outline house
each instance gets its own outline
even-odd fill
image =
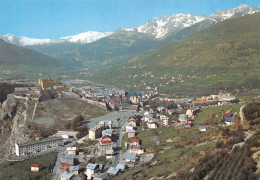
[[[145,152],[143,151],[145,150],[141,149],[140,145],[140,141],[139,137],[133,137],[130,139],[129,152],[132,153],[141,154]]]
[[[66,156],[62,155],[61,157],[60,155],[60,166],[61,172],[63,172],[69,170],[70,166],[73,166],[74,164],[74,157]]]
[[[168,117],[164,115],[160,115],[160,120],[161,120],[163,125],[166,126],[170,125],[172,122],[172,120]]]
[[[187,121],[184,125],[185,128],[190,128],[192,125],[191,121]]]
[[[185,114],[180,114],[179,116],[179,120],[182,124],[183,123],[187,122],[188,118],[189,117]]]
[[[135,135],[135,130],[128,130],[126,133],[128,134],[128,138],[134,137]]]
[[[199,126],[199,130],[202,132],[206,131],[206,128],[203,126]]]
[[[141,93],[137,92],[125,92],[125,97],[127,97],[127,98],[131,103],[136,104],[140,103],[142,101],[142,97]]]
[[[125,157],[125,161],[128,162],[135,162],[136,160],[136,153],[126,153]]]
[[[114,167],[110,167],[107,172],[108,176],[113,177],[115,177],[118,173],[120,170],[120,169]]]
[[[33,172],[39,172],[39,169],[40,165],[38,164],[30,164],[31,170]]]
[[[100,168],[99,170],[99,164],[95,164],[89,163],[86,167],[85,175],[86,174],[87,175],[87,179],[91,179],[91,178],[94,174],[99,172]]]
[[[74,174],[67,172],[69,171],[65,171],[60,175],[61,179],[62,180],[72,180],[72,179],[74,175]]]
[[[158,124],[155,122],[147,122],[147,125],[149,129],[157,129],[158,128]]]
[[[188,110],[187,108],[186,115],[190,117],[193,116],[193,111],[190,107]]]
[[[106,150],[105,155],[106,155],[106,159],[111,159],[113,157],[114,151],[113,149],[108,149],[110,150]]]
[[[75,175],[77,175],[79,170],[79,166],[70,166],[69,171],[71,173]]]
[[[136,127],[136,119],[132,118],[130,120],[129,118],[128,124],[133,125],[133,127]]]
[[[67,153],[68,155],[72,155],[75,156],[76,154],[76,147],[67,147]]]
[[[108,144],[112,143],[112,137],[109,135],[103,135],[101,139],[100,144],[105,145],[103,144]]]
[[[234,115],[231,113],[224,113],[223,118],[224,120],[224,117],[230,117]]]
[[[119,169],[121,170],[119,171],[124,171],[125,170],[125,166],[122,164],[117,164],[116,168]]]
[[[234,122],[234,118],[231,116],[229,117],[224,117],[224,122],[226,125],[227,126],[231,126]]]
[[[131,124],[126,124],[125,126],[125,130],[128,131],[129,130],[133,130],[133,125]]]

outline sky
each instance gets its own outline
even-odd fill
[[[21,36],[44,39],[46,38],[55,39],[66,36],[73,35],[88,31],[113,32],[119,28],[130,28],[144,24],[153,17],[159,17],[163,15],[168,15],[181,13],[186,14],[191,12],[197,15],[208,15],[212,14],[217,10],[234,8],[242,4],[245,4],[256,7],[260,7],[260,0],[0,0],[0,35],[5,35],[9,33]]]

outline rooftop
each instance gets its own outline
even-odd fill
[[[20,146],[21,148],[21,146],[25,146],[37,144],[47,142],[59,140],[63,140],[63,138],[61,137],[48,137],[50,138],[46,138],[34,141],[29,141],[21,143],[17,143],[19,147]]]
[[[107,172],[108,174],[112,174],[116,175],[118,173],[119,169],[118,168],[110,167]]]
[[[67,147],[67,151],[73,151],[71,150],[76,151],[76,147]]]
[[[61,177],[63,177],[67,179],[69,179],[75,174],[70,173],[66,171],[64,171],[61,175]]]
[[[79,166],[70,166],[70,171],[78,171],[79,170]]]
[[[94,170],[98,165],[99,164],[95,164],[89,163],[86,167],[86,169],[93,169]]]
[[[126,153],[125,158],[126,159],[135,160],[136,158],[136,153]]]

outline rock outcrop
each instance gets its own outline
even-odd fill
[[[27,100],[19,99],[14,98],[14,94],[9,94],[7,97],[6,101],[4,101],[1,107],[0,112],[0,161],[8,157],[10,154],[15,153],[15,143],[24,141],[29,140],[28,129],[26,125],[27,115],[26,111],[27,111],[28,104],[27,106]]]

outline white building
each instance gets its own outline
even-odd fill
[[[188,119],[188,116],[185,114],[180,114],[179,117],[179,121],[182,123],[186,123]]]
[[[75,156],[76,154],[76,147],[67,147],[67,153],[68,155],[72,155]]]
[[[35,141],[30,141],[22,143],[15,144],[16,154],[17,156],[21,156],[26,155],[43,151],[48,149],[49,148],[57,147],[64,144],[63,139],[60,137],[51,137],[49,138],[42,139]]]
[[[89,163],[86,167],[85,175],[86,174],[87,175],[87,179],[91,179],[91,178],[95,173],[99,172],[99,164],[95,164]]]
[[[163,125],[166,126],[170,125],[172,122],[170,118],[164,115],[160,115],[160,120],[161,120]]]

